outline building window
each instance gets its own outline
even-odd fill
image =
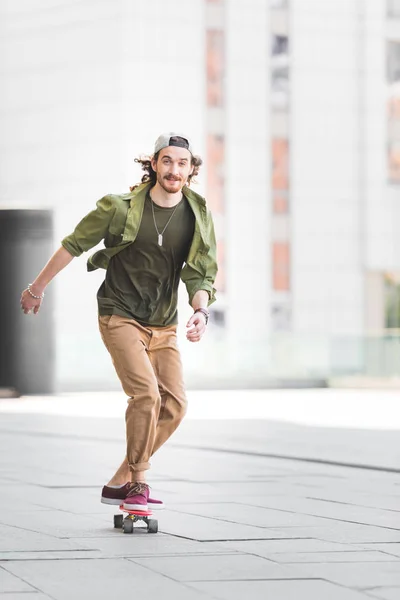
[[[223,84],[224,72],[224,35],[222,31],[214,30],[209,30],[207,33],[207,102],[208,106],[222,106],[224,103]]]
[[[388,169],[388,176],[389,182],[396,184],[400,184],[400,42],[390,41],[387,44],[387,71],[388,93],[387,115],[388,127],[388,155],[387,159]]]
[[[208,134],[207,139],[207,155],[208,159],[207,176],[207,199],[213,211],[223,214],[224,179],[224,175],[225,141],[223,136],[212,134]]]
[[[400,79],[400,42],[394,41],[388,41],[387,64],[387,76],[389,84],[399,83]]]
[[[282,56],[287,57],[288,53],[288,35],[272,35],[272,45],[271,52],[274,57],[278,56]]]
[[[273,197],[273,214],[287,214],[289,211],[288,193],[284,192],[274,192]]]
[[[288,291],[290,288],[290,245],[286,242],[273,242],[273,287],[275,291]]]
[[[289,143],[287,139],[275,139],[272,140],[272,187],[274,192],[279,191],[287,191],[289,187],[289,175],[288,171],[289,153]]]
[[[400,183],[400,141],[398,142],[389,142],[388,147],[388,160],[389,176],[389,180],[391,183],[398,184]]]

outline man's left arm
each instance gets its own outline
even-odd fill
[[[190,299],[190,303],[194,311],[187,324],[187,339],[192,342],[200,341],[201,337],[205,332],[209,316],[208,306],[215,301],[215,290],[213,286],[218,269],[216,258],[216,241],[213,221],[210,212],[208,215],[208,225],[207,230],[209,246],[209,250],[205,258],[206,262],[206,274],[199,288],[194,293]]]
[[[209,313],[207,308],[209,300],[209,293],[204,290],[198,290],[194,295],[191,304],[194,312],[187,324],[187,332],[186,336],[189,341],[198,343],[205,332],[208,321],[208,317]]]

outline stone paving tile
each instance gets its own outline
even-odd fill
[[[233,497],[238,498],[242,498],[246,501],[254,495],[269,494],[269,490],[274,484],[276,489],[281,486],[281,482],[277,482],[272,480],[267,482],[246,482],[244,485],[243,481],[218,482],[206,483],[189,483],[185,482],[185,487],[186,491],[191,489],[191,486],[196,486],[200,493],[212,491],[214,495],[218,496],[218,494],[229,494]],[[287,491],[290,491],[290,486],[287,486]]]
[[[48,551],[34,551],[12,552],[0,552],[0,561],[4,563],[4,564],[9,561],[19,561],[42,560],[59,560],[63,559],[67,560],[78,559],[102,558],[101,552],[97,550],[89,550],[77,549],[79,550],[61,551],[54,550]]]
[[[183,441],[182,445],[216,447],[227,449],[290,455],[294,457],[308,457],[313,459],[364,464],[380,467],[398,468],[398,455],[392,450],[398,447],[398,432],[394,430],[390,431],[342,428],[339,438],[335,427],[315,427],[307,425],[297,425],[286,422],[282,423],[260,419],[256,420],[232,420],[222,422],[214,422],[213,428],[208,421],[188,421],[185,428],[180,431],[180,435],[175,438],[174,442]],[[280,402],[276,396],[275,402]]]
[[[174,481],[168,483],[168,488],[163,484],[157,487],[162,494],[171,494],[171,501],[180,506],[184,506],[188,502],[195,502],[199,503],[212,502],[232,502],[232,492],[229,491],[228,484],[223,484],[228,487],[214,485],[207,483],[198,483],[188,482],[181,485],[179,491],[174,485]],[[252,499],[257,496],[258,501],[252,503],[262,506],[267,502],[269,498],[281,498],[295,496],[297,493],[293,486],[278,482],[272,481],[265,485],[265,489],[260,491],[255,496],[251,495]],[[235,499],[240,502],[246,503],[250,494],[242,491],[242,493],[235,493]]]
[[[13,485],[12,490],[7,490],[4,485],[1,486],[0,509],[0,517],[5,509],[10,513],[15,513],[17,514],[23,511],[26,511],[26,502],[23,498],[19,497],[18,490],[19,486],[15,487]],[[30,512],[43,511],[47,508],[35,504],[34,500],[30,503],[29,510]],[[25,487],[24,493],[28,492],[26,487]]]
[[[371,490],[357,493],[347,489],[339,491],[337,489],[333,489],[328,491],[317,492],[310,499],[316,499],[325,500],[329,502],[342,502],[346,505],[353,505],[377,509],[392,510],[398,512],[400,511],[400,506],[399,497],[390,497],[387,495],[371,493]]]
[[[378,544],[380,543],[366,544],[362,545],[363,549],[374,550],[386,553],[393,556],[400,557],[400,542],[396,543],[390,543],[384,544],[386,543]]]
[[[368,551],[349,551],[345,552],[321,552],[309,553],[300,552],[296,553],[274,554],[271,553],[265,557],[283,564],[298,563],[356,563],[371,562],[375,563],[382,562],[392,562],[396,560],[396,558],[380,552]],[[399,560],[399,573],[400,571],[400,558]]]
[[[393,511],[374,509],[376,508],[363,507],[327,501],[320,501],[308,498],[297,498],[284,498],[282,499],[272,498],[267,502],[262,502],[260,506],[274,508],[279,508],[282,510],[294,511],[301,515],[309,515],[333,519],[351,521],[357,523],[366,523],[379,526],[396,528],[400,530],[400,515]],[[257,503],[251,500],[252,505],[257,506]]]
[[[305,538],[301,539],[258,540],[226,542],[219,542],[218,544],[221,548],[232,549],[245,553],[246,552],[260,556],[269,557],[279,562],[279,557],[275,558],[275,554],[295,553],[344,552],[356,552],[362,548],[358,546],[349,547],[351,546],[334,542],[329,542],[316,539],[311,539]]]
[[[34,532],[46,534],[58,538],[69,538],[78,535],[81,537],[97,537],[100,535],[110,535],[114,533],[112,517],[109,519],[104,515],[98,515],[95,517],[91,515],[75,515],[61,511],[49,510],[35,513],[35,518],[33,519],[29,512],[19,514],[17,523],[12,515],[7,513],[3,513],[0,518],[3,525],[16,525],[24,530]]]
[[[40,506],[49,509],[64,511],[77,515],[96,514],[111,515],[112,520],[112,507],[101,503],[100,498],[101,489],[100,486],[94,490],[89,488],[69,489],[48,489],[43,493],[42,499],[37,498],[36,501]],[[115,507],[117,511],[118,513],[118,507]]]
[[[201,541],[220,540],[247,539],[261,539],[290,537],[290,535],[281,534],[275,530],[272,534],[272,529],[261,528],[248,525],[238,524],[232,525],[232,523],[195,515],[189,515],[170,511],[166,509],[159,521],[159,530],[163,532],[182,537]]]
[[[361,592],[347,589],[325,581],[311,580],[263,581],[234,581],[230,582],[224,581],[218,582],[190,583],[190,586],[196,589],[213,594],[218,600],[243,600],[243,598],[250,598],[253,600],[324,600],[368,600],[368,596]]]
[[[94,489],[88,488],[64,488],[56,489],[24,484],[25,489],[24,493],[29,494],[30,503],[29,512],[36,511],[46,511],[50,509],[60,510],[77,514],[88,514],[92,513],[97,514],[101,513],[106,514],[110,511],[110,507],[101,503],[100,498],[101,487],[99,486]],[[0,504],[0,520],[1,518],[1,507],[6,508],[8,513],[17,513],[26,512],[26,501],[19,500],[13,504],[13,500],[3,498]],[[15,498],[15,487],[13,487],[13,494]]]
[[[3,600],[53,600],[51,597],[40,592],[32,591],[34,592],[30,592],[12,593],[12,595],[6,594],[3,595]],[[0,591],[0,599],[2,595]]]
[[[4,563],[0,567],[0,594],[9,594],[17,592],[36,592],[35,588],[23,581],[17,576],[11,573],[4,568]]]
[[[105,600],[113,598],[139,595],[147,600],[157,600],[161,598],[179,600],[205,600],[212,597],[189,587],[181,582],[174,581],[156,573],[151,569],[146,568],[127,559],[97,559],[92,560],[32,561],[3,563],[3,568],[28,582],[55,600],[86,600],[90,599]]]
[[[393,562],[367,563],[356,563],[338,564],[340,563],[291,564],[290,567],[294,577],[308,578],[309,577],[323,579],[346,587],[363,590],[373,587],[380,586],[400,586],[400,564],[397,560]]]
[[[181,477],[193,481],[238,481],[254,481],[279,478],[283,480],[288,477],[304,477],[313,476],[333,481],[327,474],[324,467],[312,465],[310,470],[308,463],[296,464],[291,461],[274,461],[268,458],[260,456],[233,455],[216,452],[206,452],[184,448],[184,458],[182,458],[182,448],[175,447],[172,441],[168,447],[163,448],[163,453],[155,456],[152,463],[152,471],[163,473],[167,472],[172,476]],[[195,473],[191,467],[194,463],[197,467]]]
[[[359,544],[372,542],[379,542],[383,543],[392,542],[400,542],[400,531],[372,526],[341,522],[332,522],[332,525],[324,527],[289,527],[269,528],[269,534],[275,533],[283,537],[311,537],[322,540],[350,544]]]
[[[283,579],[293,577],[291,567],[281,565],[260,557],[236,554],[237,555],[197,556],[183,556],[178,558],[174,557],[130,558],[128,560],[144,566],[156,572],[178,581],[184,582],[195,581],[210,581],[244,579],[248,581],[256,579]]]
[[[244,524],[260,527],[314,526],[322,526],[326,523],[326,519],[303,515],[292,512],[282,511],[261,507],[255,507],[251,505],[232,502],[228,504],[214,503],[187,505],[179,511],[185,514],[192,514]]]
[[[134,556],[147,556],[196,555],[205,554],[209,555],[222,554],[237,554],[237,549],[226,547],[222,544],[213,542],[208,543],[190,540],[160,533],[156,535],[126,535],[119,531],[114,536],[98,538],[77,538],[72,540],[80,546],[90,549],[96,548],[102,556],[113,557],[121,556],[125,557]]]
[[[368,597],[372,598],[376,598],[380,600],[398,600],[400,596],[400,586],[396,587],[385,587],[369,589],[367,592],[368,593]]]
[[[215,498],[215,488],[213,483],[202,483],[183,480],[170,480],[162,483],[162,487],[161,485],[157,487],[158,490],[173,493],[179,500],[182,493],[188,495],[193,495],[196,497],[204,495],[211,495]],[[153,490],[154,486],[150,482],[150,486]]]
[[[4,525],[0,525],[0,552],[45,551],[64,551],[77,550],[81,548],[78,543],[68,539],[59,539],[54,536],[25,530],[15,526]]]
[[[290,463],[281,461],[280,464],[271,464],[271,461],[263,457],[251,457],[244,455],[236,455],[234,462],[229,454],[218,453],[218,461],[215,460],[215,453],[201,452],[195,450],[185,449],[185,454],[182,459],[182,448],[174,448],[172,441],[168,447],[163,448],[163,453],[155,456],[152,460],[152,472],[168,473],[173,476],[191,481],[205,481],[209,482],[230,481],[251,481],[255,478],[265,480],[275,476],[284,477],[308,475],[307,469],[293,469]],[[193,464],[196,464],[196,470],[193,470]]]

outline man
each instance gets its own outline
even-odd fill
[[[176,341],[177,319],[177,295],[179,278],[185,283],[193,313],[187,324],[187,339],[191,342],[201,341],[208,321],[208,307],[215,299],[214,281],[217,272],[215,239],[213,221],[203,198],[189,188],[193,176],[197,174],[202,160],[193,154],[191,142],[181,134],[167,133],[157,138],[152,158],[137,159],[145,173],[140,184],[124,195],[108,195],[97,201],[97,207],[80,221],[73,233],[63,239],[59,248],[35,280],[22,293],[21,306],[24,313],[39,311],[44,295],[44,289],[53,278],[75,258],[104,240],[105,247],[88,259],[88,271],[100,268],[106,269],[105,280],[97,293],[100,332],[125,392],[129,396],[126,414],[127,455],[117,471],[102,491],[102,502],[110,504],[124,504],[125,509],[144,510],[163,507],[163,502],[150,497],[145,473],[150,467],[149,459],[177,428],[186,411],[186,399],[183,385],[181,361]]]

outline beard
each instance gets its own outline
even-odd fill
[[[168,180],[167,178],[162,178],[164,177],[157,176],[157,180],[161,187],[168,193],[176,193],[180,191],[183,187],[185,185],[185,181],[181,179],[172,179]]]

